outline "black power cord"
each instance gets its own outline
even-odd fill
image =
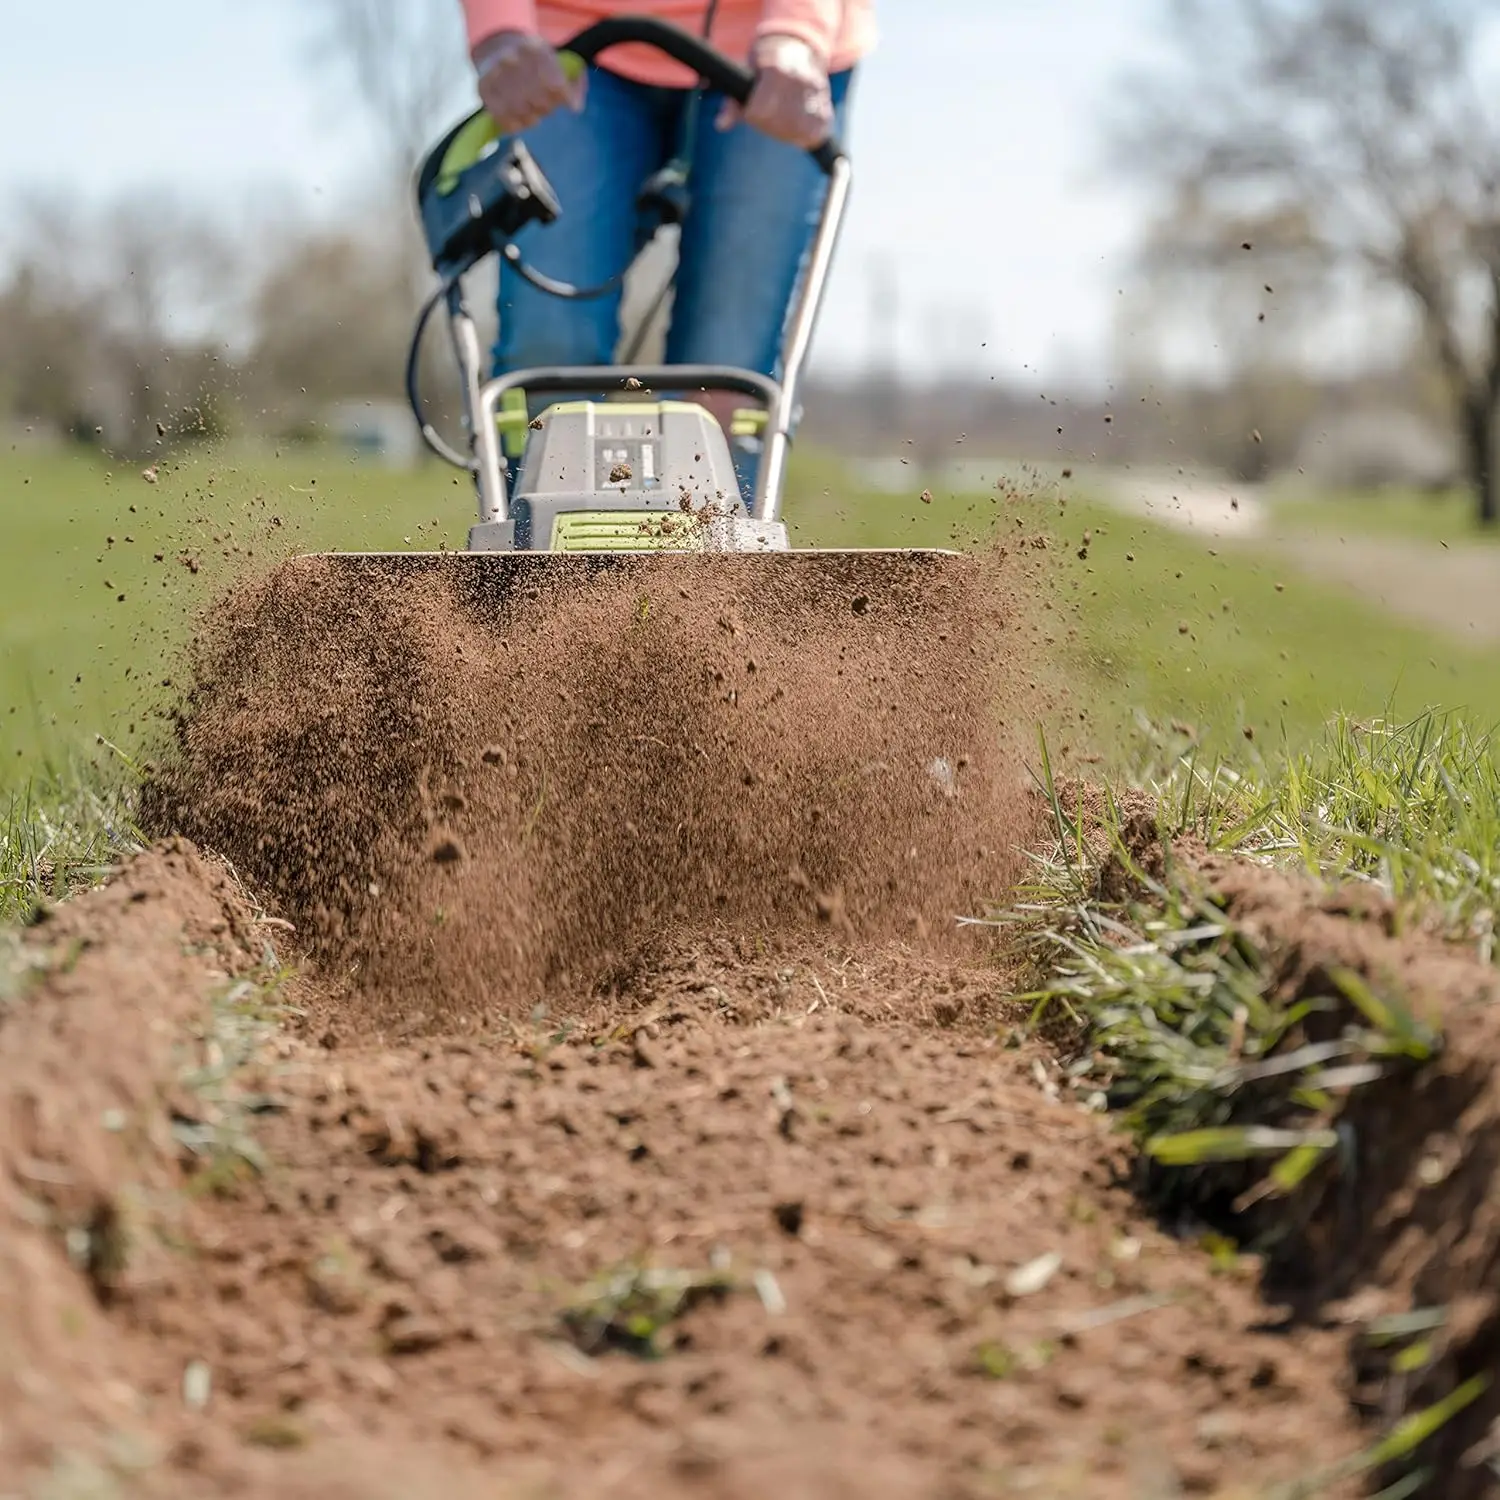
[[[568,301],[595,300],[612,292],[621,285],[628,271],[628,267],[597,287],[581,288],[558,281],[525,264],[518,248],[512,241],[503,246],[500,252],[504,260],[531,285],[552,296]]]
[[[456,273],[443,281],[424,303],[418,317],[408,353],[405,376],[408,404],[417,422],[420,435],[430,451],[449,464],[473,474],[478,472],[479,465],[475,459],[460,454],[447,444],[425,416],[420,389],[420,353],[423,336],[434,312],[441,303],[459,298],[461,273]]]

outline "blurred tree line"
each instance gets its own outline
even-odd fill
[[[245,429],[288,435],[309,432],[334,400],[399,398],[412,320],[429,276],[410,192],[411,175],[422,151],[473,99],[458,6],[411,5],[398,0],[306,0],[310,65],[325,86],[332,81],[366,120],[374,147],[368,180],[335,224],[276,210],[226,216],[221,205],[170,193],[123,192],[114,200],[84,202],[71,193],[31,197],[13,206],[3,235],[9,249],[0,278],[0,413],[129,455]],[[439,410],[453,410],[455,393],[439,340],[424,350],[425,378]]]
[[[130,455],[140,455],[168,441],[218,437],[240,427],[295,433],[335,399],[394,397],[400,390],[401,362],[421,267],[399,233],[360,234],[316,225],[278,224],[244,238],[189,202],[126,195],[115,203],[33,202],[20,207],[9,227],[20,248],[0,289],[0,412]]]
[[[1500,395],[1500,118],[1493,72],[1497,0],[1165,0],[1157,64],[1127,81],[1108,131],[1113,166],[1149,191],[1156,209],[1138,264],[1145,290],[1137,334],[1160,349],[1186,330],[1212,336],[1222,360],[1221,390],[1237,389],[1263,435],[1299,405],[1298,389],[1333,368],[1405,372],[1408,412],[1426,411],[1445,424],[1480,521],[1494,525],[1500,510],[1495,411]]]
[[[1015,391],[938,382],[921,389],[890,368],[809,389],[807,436],[859,453],[909,453],[923,471],[982,448],[1035,459],[1202,463],[1249,482],[1314,463],[1340,422],[1342,451],[1328,473],[1354,485],[1396,475],[1467,482],[1482,520],[1494,522],[1500,500],[1495,408],[1500,395],[1500,115],[1484,69],[1500,0],[1164,0],[1154,66],[1126,80],[1104,132],[1111,166],[1145,191],[1152,210],[1124,305],[1118,376],[1108,393]],[[37,198],[15,206],[5,229],[10,251],[0,270],[0,413],[132,452],[243,428],[279,434],[310,431],[334,401],[399,399],[406,338],[429,275],[408,189],[421,150],[474,99],[457,7],[392,0],[307,0],[311,66],[364,114],[373,148],[365,193],[332,225],[283,212],[230,222],[186,198],[129,193],[105,204]],[[432,330],[423,379],[438,414],[452,422],[455,394],[441,328]]]

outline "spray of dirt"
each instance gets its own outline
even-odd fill
[[[294,922],[322,966],[351,976],[369,1021],[385,1027],[468,1024],[535,1004],[539,994],[581,993],[649,943],[724,924],[771,938],[809,929],[864,939],[896,935],[935,946],[955,941],[955,917],[1005,895],[1026,830],[1028,801],[1014,732],[1030,728],[1006,669],[1024,626],[995,563],[952,559],[937,568],[891,553],[854,558],[648,558],[603,569],[556,559],[502,592],[481,583],[495,571],[475,557],[293,560],[221,602],[196,649],[195,684],[177,719],[174,747],[145,789],[145,818],[152,832],[181,832],[230,858],[253,887]]]

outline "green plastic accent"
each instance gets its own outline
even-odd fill
[[[701,526],[691,519],[670,511],[616,511],[564,513],[554,519],[550,550],[564,553],[705,550]]]
[[[435,190],[441,196],[447,196],[457,188],[463,173],[475,164],[486,147],[499,138],[500,133],[497,125],[487,112],[480,110],[470,117],[457,133],[444,156],[435,180]]]
[[[434,181],[435,191],[444,198],[456,190],[464,172],[474,165],[488,146],[500,138],[501,133],[496,123],[486,110],[481,109],[471,116],[458,131],[444,156]],[[569,82],[576,83],[584,75],[587,65],[578,55],[564,49],[557,54],[562,71]]]
[[[502,448],[507,458],[518,458],[524,453],[529,425],[529,414],[526,396],[523,390],[512,388],[502,395],[500,408],[496,416],[497,427],[501,435]]]
[[[770,413],[766,408],[739,408],[732,413],[731,424],[731,437],[750,437],[762,435],[768,425]]]

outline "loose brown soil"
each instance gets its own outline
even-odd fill
[[[842,562],[810,557],[664,560],[594,574],[587,560],[558,559],[501,593],[489,579],[507,560],[459,556],[383,566],[313,558],[291,563],[229,600],[203,644],[175,752],[147,792],[147,821],[220,852],[299,929],[324,967],[356,976],[362,1027],[479,1027],[633,961],[641,945],[727,917],[737,931],[770,935],[828,927],[869,940],[901,932],[939,941],[963,914],[1008,888],[1026,832],[1025,772],[1014,742],[1033,722],[1001,663],[1025,648],[1024,618],[972,563],[937,570],[895,557]]]
[[[1251,1277],[1216,1275],[1209,1258],[1162,1235],[1118,1184],[1125,1151],[1106,1121],[1037,1084],[1056,1073],[1044,1051],[1009,1044],[1017,1018],[996,972],[886,947],[810,944],[757,958],[726,938],[641,968],[617,995],[589,1001],[563,1040],[555,1018],[485,1035],[327,1047],[289,1020],[237,1086],[276,1101],[254,1129],[271,1169],[205,1190],[167,1125],[199,1111],[181,1093],[210,990],[254,965],[272,928],[256,920],[224,875],[183,846],[151,854],[38,930],[55,956],[89,939],[70,972],[48,974],[8,1023],[0,1076],[9,1117],[34,1122],[6,1154],[27,1217],[6,1235],[9,1360],[5,1468],[95,1451],[100,1430],[134,1436],[147,1492],[273,1494],[338,1482],[349,1495],[435,1493],[464,1481],[512,1494],[829,1494],[1156,1493],[1216,1493],[1238,1475],[1292,1477],[1356,1444],[1338,1379],[1343,1339],[1335,1332],[1257,1332],[1264,1310]],[[595,1278],[636,1261],[701,1276],[721,1267],[729,1284],[665,1325],[656,1361],[562,1321]],[[98,1268],[70,1270],[57,1236],[92,1225]],[[198,1361],[212,1381],[201,1413],[183,1401]]]
[[[1035,811],[990,705],[1026,702],[982,646],[1024,651],[1024,623],[970,583],[841,580],[830,596],[789,575],[773,588],[729,572],[679,587],[649,569],[558,598],[512,597],[496,622],[454,572],[397,583],[306,563],[235,599],[199,662],[198,688],[147,800],[164,840],[100,889],[60,907],[25,936],[31,981],[0,1015],[0,1494],[452,1496],[1247,1496],[1318,1472],[1371,1442],[1374,1426],[1495,1361],[1500,1128],[1491,970],[1427,937],[1395,937],[1391,914],[1256,870],[1204,867],[1290,984],[1320,962],[1398,977],[1448,1028],[1448,1050],[1419,1080],[1372,1091],[1355,1116],[1357,1178],[1270,1268],[1219,1258],[1161,1229],[1130,1190],[1130,1148],[1026,1030],[1001,953],[953,916],[1004,897]],[[1375,1368],[1353,1336],[1369,1316],[1437,1301],[1457,1310],[1435,1363],[1410,1378]],[[1444,1496],[1485,1496],[1493,1391],[1429,1445]],[[678,1304],[648,1290],[622,1309],[607,1298],[652,1276],[678,1278]],[[883,612],[904,601],[915,637]]]

